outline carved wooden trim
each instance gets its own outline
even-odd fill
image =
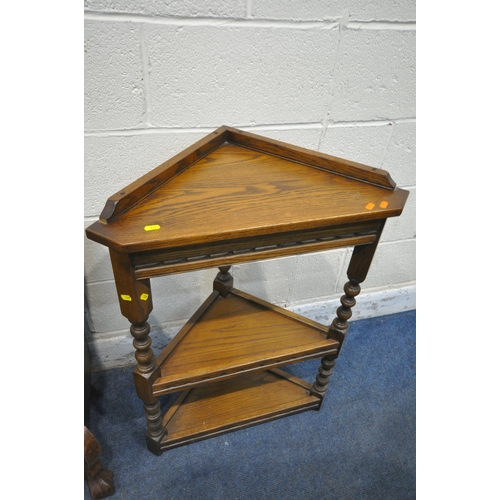
[[[222,250],[218,252],[209,253],[201,251],[198,255],[191,250],[187,250],[184,254],[180,251],[169,252],[170,257],[163,261],[139,263],[135,264],[135,278],[141,280],[152,277],[210,267],[236,264],[240,262],[249,262],[255,260],[261,260],[269,258],[274,258],[332,249],[340,247],[360,245],[374,241],[376,237],[376,232],[367,232],[363,233],[354,233],[349,236],[333,236],[318,238],[311,238],[307,240],[271,244],[256,247]],[[133,260],[141,262],[140,257]]]

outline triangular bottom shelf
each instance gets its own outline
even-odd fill
[[[167,430],[167,434],[159,447],[164,450],[203,439],[261,423],[307,410],[320,408],[321,399],[310,394],[311,385],[278,369],[273,369],[242,377],[187,390],[180,395],[163,419],[163,424]]]

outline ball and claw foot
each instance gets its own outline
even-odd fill
[[[84,426],[84,453],[85,477],[92,499],[97,500],[105,498],[111,495],[115,492],[113,473],[107,469],[103,469],[100,460],[101,449],[98,442],[94,435]]]

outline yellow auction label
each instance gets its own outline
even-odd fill
[[[141,293],[140,299],[144,301],[146,301],[148,299],[149,295],[150,294],[144,293],[142,295]]]
[[[147,231],[151,231],[158,230],[160,229],[160,225],[156,224],[152,225],[148,225],[144,227],[144,230]]]
[[[132,299],[130,295],[126,295],[122,294],[121,297],[123,300],[128,301],[132,301]]]

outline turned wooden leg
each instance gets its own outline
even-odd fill
[[[339,354],[349,326],[348,321],[352,315],[352,309],[356,302],[355,298],[360,292],[360,286],[355,280],[351,279],[345,284],[344,289],[345,294],[340,298],[341,305],[336,312],[337,315],[333,321],[328,333],[328,338],[332,338],[340,342],[339,350],[336,354],[327,356],[321,359],[321,365],[313,387],[313,392],[321,396],[324,396],[337,358]]]
[[[101,450],[98,442],[93,434],[84,426],[84,453],[85,477],[90,493],[91,497],[95,500],[104,498],[114,493],[115,489],[113,479],[113,474],[110,470],[103,469],[100,460]]]
[[[322,358],[320,368],[313,386],[312,393],[317,395],[323,397],[326,391],[329,381],[331,375],[336,361],[336,355],[331,355]]]
[[[336,314],[337,315],[334,319],[327,336],[340,342],[341,347],[346,335],[349,326],[348,321],[352,315],[351,309],[355,306],[356,302],[355,298],[360,292],[360,288],[359,283],[355,280],[351,278],[344,286],[344,290],[345,294],[340,298],[341,306],[337,309]]]
[[[110,254],[121,312],[131,323],[130,331],[134,339],[133,344],[136,350],[135,356],[137,363],[134,373],[134,380],[138,397],[143,401],[147,424],[146,442],[149,449],[156,454],[161,454],[160,443],[166,433],[166,429],[161,424],[160,403],[153,395],[152,386],[154,380],[160,375],[160,370],[154,360],[154,353],[151,347],[150,326],[147,320],[153,308],[150,279],[139,280],[135,279],[135,272],[129,255],[110,249]]]
[[[154,371],[155,365],[153,361],[154,355],[153,351],[151,348],[152,341],[149,336],[150,330],[150,324],[146,321],[137,323],[133,323],[130,328],[130,332],[134,338],[133,344],[136,350],[135,357],[137,361],[136,370],[140,373],[146,375]]]
[[[166,428],[162,426],[160,404],[158,399],[152,396],[151,385],[152,381],[158,376],[159,368],[154,362],[154,354],[151,348],[150,325],[146,320],[142,322],[132,324],[130,328],[131,333],[134,338],[133,344],[136,349],[135,357],[137,361],[137,365],[134,371],[134,376],[137,393],[144,403],[144,409],[146,414],[147,428],[146,440],[149,449],[156,454],[161,455],[160,443],[166,433]]]
[[[219,267],[219,272],[216,277],[214,281],[213,288],[214,290],[219,292],[223,297],[227,297],[228,294],[233,286],[233,281],[234,283],[233,277],[229,272],[231,265],[227,265]]]
[[[336,316],[333,321],[328,333],[328,337],[337,340],[340,344],[339,348],[336,354],[327,356],[322,358],[320,368],[311,392],[323,398],[325,394],[336,360],[341,350],[349,326],[348,321],[352,315],[352,308],[357,303],[355,298],[361,291],[359,284],[365,280],[381,235],[383,228],[382,224],[376,240],[372,243],[365,245],[360,245],[355,247],[348,267],[347,274],[349,280],[344,287],[344,295],[340,298],[341,305],[336,312]]]

